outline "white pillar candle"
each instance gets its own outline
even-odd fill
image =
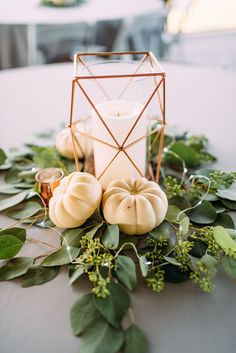
[[[141,112],[143,108],[143,105],[133,101],[123,100],[112,100],[96,105],[97,110],[112,133],[119,145],[123,143],[133,125]],[[104,190],[112,180],[118,179],[124,177],[132,177],[136,179],[140,178],[140,174],[122,150],[116,157],[108,168],[99,180],[101,183]],[[94,140],[94,152],[95,174],[97,178],[98,178],[118,151],[118,150],[102,143]],[[143,175],[145,175],[146,161],[146,139],[144,138],[126,150],[127,153]],[[94,110],[92,112],[92,118],[93,136],[100,140],[117,147],[116,143]],[[124,145],[124,148],[146,134],[147,126],[147,121],[145,111],[144,112]]]

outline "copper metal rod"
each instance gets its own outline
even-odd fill
[[[77,83],[87,99],[98,116],[107,130],[114,141],[116,144],[118,148],[119,146],[119,144],[109,128],[106,123],[103,119],[102,117],[95,106],[90,98],[84,89],[78,81],[77,82]]]
[[[70,128],[71,133],[73,148],[73,152],[76,165],[76,168],[79,173],[80,169],[79,165],[77,152],[74,139],[74,135],[71,126]]]
[[[120,148],[110,144],[91,135],[86,133],[79,130],[77,131],[82,135],[98,142],[114,149],[119,150]]]
[[[144,177],[143,174],[142,174],[137,166],[133,161],[125,150],[123,150],[124,153],[135,168],[137,170],[141,177]]]
[[[159,151],[157,159],[157,163],[156,178],[156,183],[160,182],[159,181],[159,177],[161,164],[162,153],[164,141],[164,128],[163,126],[161,133],[160,140]]]
[[[160,76],[164,77],[166,75],[163,73],[147,73],[143,74],[131,74],[113,75],[105,75],[87,76],[77,76],[76,75],[75,80],[88,80],[99,79],[116,78],[122,78],[139,77],[147,77]]]
[[[121,92],[118,98],[119,99],[120,99],[126,90],[129,85],[130,85],[134,78],[133,76],[127,83]],[[136,76],[136,74],[143,63],[146,59],[148,55],[146,54],[139,63],[134,73]]]
[[[144,139],[148,138],[149,137],[154,134],[154,133],[158,131],[159,131],[159,133],[161,128],[157,128],[153,130],[141,137],[129,144],[122,149],[126,150],[136,144]]]
[[[97,179],[99,180],[104,174],[115,159],[121,151],[122,150],[119,150],[107,165]]]
[[[71,100],[70,115],[70,120],[69,127],[71,127],[72,126],[73,114],[74,98],[74,91],[75,81],[73,78],[72,83],[71,96]]]
[[[162,81],[162,79],[156,88],[155,88],[147,101],[141,112],[136,120],[134,124],[127,135],[121,146],[123,147],[126,142],[134,129],[141,117],[143,113],[152,99],[154,95],[158,89]]]

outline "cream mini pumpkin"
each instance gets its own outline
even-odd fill
[[[111,182],[104,193],[102,202],[104,218],[111,224],[118,224],[121,231],[129,235],[140,234],[144,234],[150,231],[164,220],[168,207],[168,203],[166,195],[156,183],[143,178],[136,180],[132,178],[122,178],[122,179]]]
[[[61,155],[69,159],[73,159],[74,158],[73,145],[71,133],[70,128],[66,128],[62,130],[61,130],[56,137],[56,141],[55,144],[58,151]],[[90,154],[92,145],[91,141],[87,138],[79,133],[79,132],[76,127],[74,130],[74,134],[79,143],[80,144],[75,143],[77,154],[79,158],[83,158],[85,154],[86,153]],[[83,131],[83,129],[81,125],[79,130]]]
[[[95,177],[90,174],[81,172],[75,172],[64,178],[63,178],[59,186],[54,190],[53,195],[49,202],[49,214],[50,218],[55,225],[61,228],[72,228],[80,226],[93,214],[101,202],[102,194],[102,189],[100,184]]]

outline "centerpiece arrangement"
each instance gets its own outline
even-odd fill
[[[235,190],[236,172],[227,173],[212,169],[206,169],[206,165],[215,161],[215,157],[207,152],[207,139],[203,136],[190,136],[186,133],[181,134],[165,133],[165,73],[151,52],[135,53],[142,56],[140,62],[123,60],[91,61],[94,54],[75,54],[75,70],[72,85],[70,124],[57,135],[53,146],[27,145],[28,150],[25,154],[13,153],[7,158],[4,152],[0,149],[0,163],[5,175],[5,184],[0,186],[0,210],[16,220],[11,227],[0,230],[0,259],[5,261],[0,269],[0,281],[21,277],[23,287],[42,284],[56,277],[61,266],[67,266],[70,285],[86,277],[93,285],[91,292],[79,297],[72,307],[70,315],[73,332],[82,338],[81,353],[107,353],[126,352],[148,353],[148,343],[144,333],[135,322],[129,295],[141,281],[157,293],[163,290],[166,282],[177,283],[190,280],[208,293],[214,289],[213,278],[220,263],[229,278],[236,279],[236,232],[233,220],[228,211],[236,211],[236,197]],[[28,229],[33,225],[51,229],[57,233],[61,244],[49,254],[32,257],[16,257],[26,241],[41,241],[27,237]],[[44,247],[51,247],[50,243],[43,242]],[[26,224],[26,227],[17,227],[18,223]],[[101,53],[103,57],[114,53]],[[128,316],[129,324],[123,320]],[[114,54],[123,57],[125,53]],[[144,279],[137,280],[137,274]]]

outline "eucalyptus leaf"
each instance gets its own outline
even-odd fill
[[[4,171],[10,169],[12,167],[12,163],[10,161],[6,160],[5,161],[1,166],[0,164],[0,171]]]
[[[181,219],[179,228],[180,232],[180,236],[184,237],[187,236],[189,230],[189,226],[190,222],[188,217],[186,215],[185,217]]]
[[[177,222],[177,220],[179,220],[183,219],[186,215],[187,214],[181,213],[182,211],[177,207],[173,205],[169,205],[167,213],[165,219],[170,222]]]
[[[73,266],[73,268],[69,268],[69,283],[72,284],[84,273],[84,266],[82,265],[75,265],[77,266]]]
[[[0,259],[9,259],[15,256],[21,249],[24,243],[21,240],[14,236],[10,235],[1,235],[0,238]]]
[[[230,236],[234,239],[236,239],[236,229],[234,229],[226,228],[226,230]]]
[[[164,237],[169,238],[170,232],[169,224],[165,221],[148,233],[157,240],[159,240],[160,237]],[[178,208],[179,212],[181,211]]]
[[[26,191],[22,191],[24,192],[20,192],[20,193],[10,197],[5,198],[0,200],[0,211],[2,211],[14,206],[22,202],[26,197],[28,192]]]
[[[74,303],[71,309],[70,314],[71,327],[75,335],[79,335],[83,333],[88,327],[90,324],[100,320],[101,319],[101,315],[94,304],[93,295],[94,294],[90,293],[82,296]]]
[[[188,208],[191,207],[191,203],[186,198],[178,196],[174,196],[176,197],[172,197],[169,201],[169,205],[173,205],[177,207],[178,209],[183,210]]]
[[[116,328],[120,326],[121,321],[126,313],[130,305],[130,299],[128,294],[126,290],[118,284],[113,282],[112,281],[108,288],[110,292],[110,295],[105,298],[94,298],[96,307],[105,319],[112,325]]]
[[[215,226],[213,229],[213,234],[214,238],[217,243],[225,252],[227,254],[232,251],[232,252],[236,252],[236,244],[225,228],[224,228],[221,226]]]
[[[80,249],[75,247],[69,246],[71,247],[63,247],[51,254],[42,261],[41,266],[51,267],[52,266],[59,266],[67,264],[71,262],[79,255]]]
[[[147,259],[145,255],[141,255],[139,259],[139,261],[141,272],[143,277],[146,277],[148,273],[149,268]]]
[[[201,259],[202,264],[205,265],[208,271],[208,273],[210,276],[214,276],[216,274],[218,261],[217,260],[216,258],[208,254],[205,254]]]
[[[19,171],[15,169],[10,169],[6,174],[4,179],[6,183],[16,184],[17,183],[21,182],[22,178],[20,177],[19,176]]]
[[[108,322],[103,319],[94,321],[84,333],[82,337],[82,342],[80,350],[80,353],[117,353],[121,347],[123,343],[124,337],[122,329],[115,329],[108,324]]]
[[[5,265],[3,265],[0,269],[0,281],[4,281],[12,279],[20,276],[25,274],[29,268],[33,263],[34,259],[30,257],[20,257],[9,260]]]
[[[137,246],[139,239],[137,236],[133,236],[124,234],[121,232],[120,233],[118,249],[120,249],[123,245],[124,247],[125,249],[130,250],[128,249],[133,249],[133,246],[130,244],[134,244],[132,245]],[[126,245],[124,246],[124,244],[128,244]]]
[[[219,189],[216,194],[221,198],[226,199],[232,201],[236,201],[236,183],[234,183],[231,187],[223,189]]]
[[[175,258],[167,256],[164,256],[165,261],[166,261],[171,264],[175,266],[182,266],[180,262],[178,262]]]
[[[217,214],[214,208],[210,202],[203,200],[200,205],[199,205],[190,211],[189,214],[188,214],[191,221],[198,224],[210,224],[214,222],[216,220]]]
[[[136,267],[134,262],[130,257],[121,255],[118,255],[116,261],[116,266],[115,273],[119,281],[130,291],[134,290],[135,287],[137,283],[136,271]]]
[[[69,246],[80,247],[80,241],[84,234],[85,234],[85,230],[81,228],[74,228],[70,229],[66,229],[62,234],[62,245],[65,246]]]
[[[90,230],[86,232],[86,235],[89,237],[93,238],[95,234],[96,234],[98,230],[103,224],[104,223],[101,223],[95,226]]]
[[[147,353],[149,349],[149,347],[147,339],[142,330],[135,325],[133,323],[125,332],[125,339],[123,349],[123,353]]]
[[[165,271],[164,275],[165,279],[166,282],[175,283],[180,283],[185,281],[189,279],[189,273],[188,271],[184,272],[179,268],[181,267],[172,264],[168,264],[164,266],[163,267],[163,268]]]
[[[22,191],[23,190],[21,190],[17,188],[13,185],[9,184],[3,184],[1,185],[0,186],[0,193],[5,194],[16,194]]]
[[[221,199],[221,203],[226,207],[231,210],[236,211],[236,201],[227,200],[225,199]]]
[[[50,267],[50,268],[34,265],[28,269],[28,270],[24,276],[23,279],[22,283],[22,287],[28,287],[42,284],[52,280],[56,277],[59,271],[59,267]]]
[[[222,259],[222,266],[224,270],[227,274],[232,280],[236,280],[236,259],[232,257],[228,256],[224,256]]]
[[[105,247],[113,250],[117,248],[119,244],[119,226],[116,224],[110,225],[108,224],[105,230],[104,234],[102,238],[102,242]]]
[[[14,236],[20,240],[22,242],[24,242],[26,238],[26,232],[25,228],[13,227],[14,228],[10,228],[0,231],[0,238],[3,234],[4,236],[9,235]]]
[[[216,213],[218,214],[226,211],[226,209],[224,205],[219,201],[215,201],[217,202],[213,202],[212,204],[215,209]]]
[[[3,164],[5,161],[7,157],[5,153],[1,147],[0,149],[0,165],[4,165]]]
[[[175,143],[170,147],[170,151],[174,152],[176,154],[180,157],[180,159],[185,161],[187,167],[196,167],[199,163],[200,161],[198,153],[191,147],[186,145],[183,141],[179,141]],[[174,165],[182,165],[181,161],[176,157],[170,153],[168,153],[166,157],[167,162]]]
[[[214,223],[215,227],[216,225],[220,225],[226,228],[234,228],[234,222],[232,218],[229,214],[225,213],[221,213],[219,214],[218,214],[215,222]]]
[[[23,219],[28,218],[34,215],[40,211],[41,210],[43,210],[42,206],[38,203],[33,201],[28,201],[24,206],[24,207],[18,210],[9,211],[7,214],[11,217],[15,219]]]

